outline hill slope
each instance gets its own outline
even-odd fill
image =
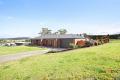
[[[0,67],[0,80],[39,80],[49,80],[47,79],[56,80],[80,80],[80,79],[84,80],[88,79],[89,80],[103,80],[103,79],[107,80],[120,79],[120,41],[118,40],[119,41],[114,41],[110,43],[94,47],[88,48],[80,49],[64,52],[62,52],[58,54],[49,54],[37,56],[32,57],[23,59],[18,61],[10,62],[5,64],[1,64]]]

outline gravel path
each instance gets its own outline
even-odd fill
[[[17,60],[27,57],[40,54],[44,54],[50,51],[49,49],[45,50],[41,50],[35,51],[25,52],[14,54],[4,55],[0,56],[0,63],[2,63],[10,61]]]

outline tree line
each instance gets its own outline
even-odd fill
[[[60,29],[55,32],[51,32],[53,31],[47,28],[42,28],[42,32],[41,30],[39,34],[43,35],[50,34],[61,34],[62,35],[67,33],[67,30],[65,29]]]
[[[120,39],[120,34],[113,34],[108,36],[110,37],[108,38],[113,39]],[[89,36],[93,39],[96,39],[96,37],[100,38],[101,37],[106,36],[104,35],[87,35]]]

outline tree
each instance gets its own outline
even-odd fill
[[[50,34],[66,34],[67,32],[67,30],[65,29],[59,29],[58,31],[53,33],[50,31],[53,31],[47,28],[42,28],[42,30],[39,34],[43,35]]]
[[[3,40],[0,40],[0,42],[1,44]]]
[[[65,29],[59,29],[58,32],[60,34],[66,34],[67,32],[67,30]]]
[[[47,29],[49,28],[42,28],[42,30],[39,34],[43,35],[47,34],[51,34],[51,32],[52,30]]]
[[[85,33],[83,33],[84,38],[85,37],[87,37],[89,36]]]
[[[58,34],[58,32],[54,32],[53,34]]]
[[[6,43],[7,41],[3,39],[2,40],[1,38],[0,43]]]

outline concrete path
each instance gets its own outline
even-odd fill
[[[66,51],[68,49],[62,48],[47,48],[50,49],[52,51],[58,51],[56,52]]]
[[[50,51],[50,49],[46,49],[48,50],[41,50],[35,51],[25,52],[14,54],[4,55],[0,56],[0,63],[2,63],[10,61],[17,60],[27,57],[40,54],[44,54]]]
[[[66,48],[55,48],[47,47],[41,46],[44,48],[46,48],[52,51],[57,51],[57,52],[69,50]]]

